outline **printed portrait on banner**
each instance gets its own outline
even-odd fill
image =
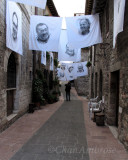
[[[18,16],[16,12],[13,12],[12,17],[12,38],[15,42],[17,40],[18,28]]]
[[[19,7],[16,3],[11,1],[7,1],[6,18],[6,46],[17,53],[21,54],[22,56],[22,13]]]
[[[79,63],[77,67],[78,70],[76,71],[81,73],[82,72],[84,72],[84,68],[83,64]]]
[[[49,39],[50,35],[49,33],[49,29],[47,25],[43,23],[40,23],[36,25],[37,41],[40,43],[47,43]]]
[[[45,65],[46,65],[46,52],[44,51],[42,51],[41,58],[41,63]]]
[[[83,48],[91,46],[95,44],[101,43],[102,41],[100,26],[99,19],[99,14],[94,14],[96,15],[86,15],[71,17],[66,17],[67,34],[68,42],[69,45],[76,49]]]
[[[60,67],[62,70],[66,70],[66,64],[65,63],[61,63]]]
[[[36,15],[32,15],[30,19],[30,26],[29,43],[29,48],[30,50],[47,51],[54,52],[58,52],[58,48],[60,35],[62,22],[62,18],[60,17],[42,16]]]
[[[62,29],[61,32],[59,44],[58,55],[58,60],[61,61],[68,61],[77,62],[81,61],[81,49],[77,49],[73,47],[70,45],[69,45],[67,37],[67,30]]]
[[[89,34],[90,30],[91,23],[89,19],[87,18],[80,18],[82,19],[78,19],[79,23],[79,34],[81,35],[85,35]]]
[[[73,73],[72,72],[74,68],[74,66],[69,66],[68,69],[69,73]]]
[[[70,56],[70,57],[75,56],[75,50],[70,48],[68,44],[66,44],[66,52],[64,52]]]
[[[84,62],[76,63],[76,68],[77,72],[76,70],[77,74],[76,72],[77,76],[78,77],[88,75],[88,69],[86,65],[87,63],[87,61]]]

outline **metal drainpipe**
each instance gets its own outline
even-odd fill
[[[36,74],[36,51],[35,50],[31,51],[33,52],[33,78],[35,78]],[[35,15],[38,15],[38,9],[39,8],[35,7]]]

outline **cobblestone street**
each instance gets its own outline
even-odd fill
[[[0,134],[0,160],[62,160],[122,160],[128,160],[128,155],[123,147],[123,145],[119,143],[117,139],[114,138],[108,127],[99,127],[93,122],[89,118],[87,102],[86,98],[77,96],[75,89],[72,87],[71,101],[67,102],[64,97],[65,97],[64,88],[62,87],[63,94],[61,94],[60,101],[54,104],[47,105],[40,110],[35,111],[33,114],[26,114],[23,116],[7,129]]]

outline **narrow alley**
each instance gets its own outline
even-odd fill
[[[0,0],[0,160],[128,160],[128,0]]]
[[[71,92],[71,101],[65,101],[65,95],[64,86],[62,86],[61,93],[60,101],[54,104],[47,105],[40,110],[38,110],[32,114],[28,113],[23,116],[7,129],[0,134],[0,160],[55,160],[102,160],[110,160],[114,159],[119,160],[127,160],[128,156],[122,144],[113,136],[108,127],[104,126],[105,127],[96,126],[96,124],[90,120],[88,111],[87,98],[78,96],[74,87],[72,87]]]

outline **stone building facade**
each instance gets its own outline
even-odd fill
[[[78,94],[79,95],[83,95],[88,97],[89,93],[89,86],[88,88],[89,82],[89,77],[87,74],[86,76],[78,77],[77,78],[74,82],[75,82],[75,87]],[[87,61],[88,61],[89,49],[88,48],[85,48],[81,49],[81,60],[82,62]]]
[[[44,14],[42,9],[37,8],[33,7],[27,5],[19,4],[18,5],[22,13],[22,34],[23,50],[23,54],[22,56],[14,52],[6,47],[6,0],[0,0],[0,103],[0,131],[4,130],[7,127],[12,123],[18,118],[24,114],[28,109],[29,103],[31,103],[32,99],[32,82],[36,69],[37,68],[41,68],[41,63],[40,58],[41,52],[31,51],[29,49],[29,34],[30,16],[35,14],[38,15],[42,15]],[[54,14],[58,14],[52,1],[53,0],[48,0],[47,5],[47,7],[49,11],[51,16]]]
[[[89,83],[89,79],[88,76],[84,76],[80,77],[77,77],[76,81],[75,79],[74,81],[76,90],[78,94],[79,95],[83,95],[88,97],[89,93],[89,88],[88,87]],[[87,61],[88,61],[88,57],[89,53],[90,52],[88,48],[82,48],[81,51],[81,60],[82,62]],[[79,16],[84,15],[84,13],[75,13],[74,16]]]
[[[113,46],[113,33],[114,11],[114,0],[101,1],[97,0],[91,1],[93,0],[87,0],[86,5],[86,11],[85,9],[86,14],[99,13],[100,13],[100,18],[101,30],[103,39],[103,43],[101,44],[95,45],[90,48],[92,64],[92,66],[90,69],[89,85],[90,89],[90,98],[93,97],[99,96],[99,98],[104,100],[105,106],[106,123],[111,126],[115,126],[113,127],[116,128],[118,135],[118,139],[123,143],[127,150],[128,148],[128,93],[128,39],[128,1],[126,1],[125,8],[124,21],[124,25],[123,32],[119,33],[117,37],[116,47],[114,49]]]

